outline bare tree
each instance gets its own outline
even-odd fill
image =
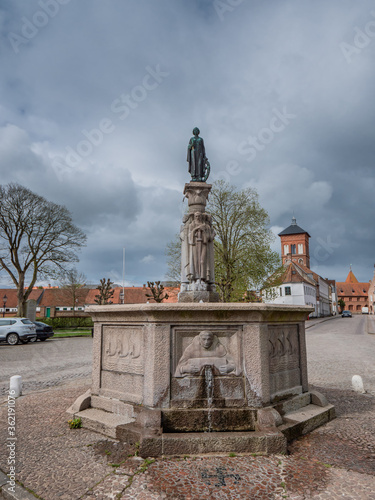
[[[87,294],[87,289],[84,288],[86,281],[86,276],[82,273],[78,272],[76,268],[71,268],[63,273],[60,279],[60,285],[61,289],[60,291],[61,299],[66,300],[71,306],[73,310],[73,317],[75,314],[75,309],[77,306],[77,304],[80,300],[85,298]]]
[[[168,300],[169,296],[168,294],[164,292],[164,288],[160,281],[152,282],[147,281],[148,288],[150,289],[151,293],[152,294],[149,294],[145,293],[146,297],[149,298],[153,299],[155,302],[160,303],[164,300]],[[145,285],[143,285],[143,286],[145,290]]]
[[[39,275],[51,278],[58,272],[66,271],[68,264],[78,261],[77,251],[85,244],[86,238],[85,234],[73,223],[71,215],[66,207],[50,202],[26,188],[17,184],[0,185],[0,269],[4,269],[9,275],[17,289],[18,303],[18,316],[23,317],[26,312],[26,302]],[[26,278],[29,283],[26,287]]]
[[[112,304],[111,298],[113,297],[114,291],[112,288],[113,282],[108,278],[107,280],[104,278],[100,280],[100,284],[97,288],[98,291],[99,289],[99,294],[96,295],[94,300],[97,304],[101,305]]]

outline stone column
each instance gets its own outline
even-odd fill
[[[178,298],[179,302],[219,302],[219,295],[216,291],[215,285],[214,264],[214,238],[215,234],[212,225],[212,220],[211,215],[205,212],[205,208],[212,185],[202,182],[192,182],[185,184],[184,194],[188,201],[189,212],[184,217],[180,232],[181,246],[181,286]]]

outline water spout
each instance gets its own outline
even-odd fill
[[[206,365],[205,368],[205,379],[206,391],[207,401],[208,415],[207,413],[208,419],[208,432],[212,432],[212,410],[213,400],[214,386],[214,382],[213,367],[210,365]]]

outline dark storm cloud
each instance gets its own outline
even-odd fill
[[[106,274],[122,277],[122,247],[127,247],[128,278],[136,284],[165,275],[164,245],[179,230],[183,184],[188,181],[185,149],[193,127],[199,125],[213,170],[212,178],[223,178],[239,186],[255,186],[275,228],[286,228],[294,212],[300,225],[312,235],[311,250],[318,273],[339,280],[344,280],[350,263],[359,280],[371,279],[375,244],[371,228],[373,216],[374,170],[374,87],[375,19],[373,3],[368,0],[356,4],[349,0],[317,1],[232,1],[226,0],[154,1],[42,0],[4,3],[0,9],[1,54],[0,101],[0,166],[2,183],[16,181],[55,201],[65,204],[88,234],[88,247],[82,251],[80,266],[93,282]]]

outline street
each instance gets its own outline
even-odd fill
[[[375,335],[366,334],[366,322],[371,319],[365,315],[353,315],[352,319],[338,317],[315,325],[306,329],[306,333],[309,383],[320,388],[351,390],[351,380],[353,375],[360,375],[363,379],[365,390],[370,393],[375,394]]]
[[[46,341],[10,346],[6,344],[0,344],[0,395],[4,395],[9,388],[9,380],[12,375],[22,375],[23,395],[32,391],[44,389],[77,379],[87,378],[89,384],[91,374],[92,356],[92,337],[71,337],[69,338],[53,338]]]

